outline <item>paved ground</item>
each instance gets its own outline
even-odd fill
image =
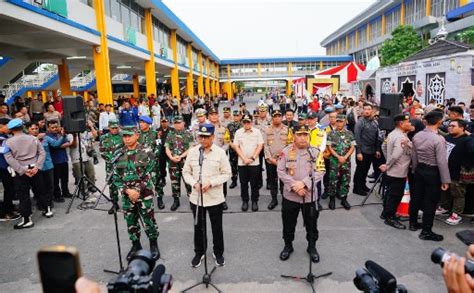
[[[434,229],[444,235],[445,239],[442,243],[424,242],[418,239],[418,232],[399,231],[387,226],[378,218],[381,208],[378,197],[372,196],[365,207],[353,207],[349,212],[339,208],[335,211],[323,210],[319,220],[320,239],[317,244],[321,257],[321,262],[313,266],[315,273],[334,272],[331,276],[317,281],[316,288],[319,292],[357,292],[352,282],[355,270],[363,266],[364,262],[369,259],[376,261],[390,271],[412,292],[445,292],[439,266],[432,263],[430,257],[432,250],[441,246],[458,253],[464,253],[466,246],[454,237],[457,231],[472,228],[468,223],[452,228],[437,220]],[[269,191],[261,189],[260,212],[240,212],[239,188],[231,190],[228,200],[230,210],[224,216],[225,250],[226,266],[217,270],[212,279],[224,292],[311,292],[307,284],[283,280],[279,274],[307,275],[308,268],[305,234],[300,217],[294,246],[295,250],[289,261],[281,262],[278,257],[283,246],[280,207],[270,213],[265,209],[270,199]],[[36,212],[34,216],[35,228],[23,231],[12,230],[13,223],[0,223],[0,292],[41,292],[37,270],[36,253],[41,246],[60,244],[75,246],[79,249],[82,266],[85,275],[98,281],[103,285],[114,276],[103,272],[103,268],[118,269],[118,261],[112,216],[103,211],[73,209],[69,215],[64,215],[66,204],[58,204],[54,218],[46,219]],[[192,269],[190,263],[193,253],[193,221],[186,198],[182,200],[182,204],[178,212],[168,212],[172,199],[166,196],[166,210],[156,212],[160,230],[159,244],[162,252],[162,262],[174,278],[174,288],[180,290],[193,284],[202,277],[203,267]],[[122,216],[119,220],[121,244],[125,255],[130,246]],[[349,201],[354,205],[359,204],[364,197],[349,195]],[[100,171],[98,185],[103,186],[104,171]],[[107,209],[109,205],[102,203],[98,208]],[[142,242],[148,247],[146,237],[142,235]],[[97,170],[103,170],[102,161]],[[171,194],[168,186],[166,194]],[[195,291],[202,292],[207,290],[201,289]],[[322,204],[327,208],[327,201]]]

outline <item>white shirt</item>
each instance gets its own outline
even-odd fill
[[[138,112],[140,116],[150,116],[150,110],[148,106],[146,105],[139,105],[138,108]]]
[[[115,113],[111,112],[109,112],[103,111],[105,112],[101,112],[99,116],[99,131],[103,131],[104,129],[108,129],[108,125],[110,120],[117,120]]]
[[[160,120],[161,116],[161,106],[158,104],[156,104],[151,107],[151,113],[153,117],[158,117],[158,120]]]
[[[198,182],[200,169],[199,162],[200,150],[200,145],[192,147],[189,151],[184,164],[182,171],[183,178],[185,182],[192,186],[192,192],[189,198],[190,202],[196,205],[205,207],[219,205],[225,201],[222,185],[231,178],[232,173],[229,160],[224,150],[213,144],[209,152],[204,153],[204,158],[202,166],[202,178],[203,184],[210,183],[212,187],[203,194],[203,205],[201,202],[200,194],[193,186]]]
[[[87,154],[87,145],[91,143],[93,138],[91,133],[88,131],[85,132],[80,134],[81,139],[81,143],[82,155],[83,162],[86,162],[93,158]],[[68,149],[70,157],[72,163],[79,163],[80,161],[79,148],[79,144],[77,141],[76,147],[69,147]],[[68,141],[72,142],[74,138],[72,134],[68,134],[67,137]]]
[[[261,131],[254,127],[247,131],[242,127],[236,131],[234,138],[233,144],[238,145],[245,157],[250,158],[254,155],[255,151],[259,145],[263,145],[264,143],[263,137]],[[256,156],[254,161],[248,165],[245,165],[239,155],[238,162],[238,166],[254,166],[259,165],[259,156]]]

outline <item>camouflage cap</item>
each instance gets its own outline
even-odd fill
[[[346,120],[346,116],[343,114],[338,114],[336,117],[336,121],[344,121]]]
[[[298,115],[298,120],[303,120],[307,119],[307,115],[304,113],[302,113]]]
[[[241,115],[240,111],[238,110],[233,110],[233,115],[237,116]]]
[[[180,115],[176,115],[173,119],[173,123],[178,123],[183,122],[183,117]]]
[[[122,135],[133,135],[137,133],[137,128],[134,126],[124,126],[121,131]]]
[[[115,128],[119,127],[119,124],[117,120],[113,119],[111,120],[109,120],[108,123],[108,127],[111,128]]]

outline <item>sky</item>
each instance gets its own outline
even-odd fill
[[[266,0],[162,0],[220,59],[239,58],[267,57],[304,56],[326,55],[324,48],[319,45],[321,41],[359,13],[377,0],[298,0],[294,1]]]

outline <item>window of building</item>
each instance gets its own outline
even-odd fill
[[[415,22],[420,20],[426,16],[426,0],[413,0],[414,4],[414,20]],[[437,0],[432,0],[432,4],[435,1]]]
[[[400,23],[400,8],[397,8],[393,10],[385,16],[385,34],[391,34],[391,33]]]
[[[370,28],[370,38],[371,40],[375,40],[377,38],[381,36],[381,17],[376,20],[372,22],[371,21]]]
[[[365,25],[364,27],[360,28],[359,34],[358,39],[359,37],[359,43],[361,47],[366,45],[367,41],[367,28]]]
[[[415,12],[414,8],[415,4],[414,1],[405,2],[405,17],[404,21],[405,25],[411,25],[414,23],[415,19]]]

